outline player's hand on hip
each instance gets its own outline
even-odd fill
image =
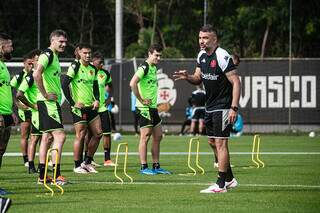
[[[75,103],[74,107],[80,109],[82,109],[84,106],[84,104],[80,102],[76,102],[78,103]]]
[[[19,124],[19,120],[15,114],[13,112],[12,116],[14,123],[14,125],[18,125]]]
[[[57,95],[53,93],[47,93],[45,96],[45,98],[49,101],[57,101]]]
[[[234,124],[235,120],[236,121],[237,114],[238,113],[233,110],[231,108],[229,111],[228,121],[230,124]]]
[[[99,108],[99,101],[97,100],[95,100],[93,104],[93,108],[91,109],[95,110]]]
[[[180,71],[175,71],[173,75],[174,80],[186,80],[188,77],[188,72],[185,70],[178,70]]]
[[[151,104],[151,100],[149,99],[142,99],[142,104],[146,105],[150,105]]]

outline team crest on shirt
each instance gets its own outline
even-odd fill
[[[157,106],[159,113],[160,117],[171,117],[171,113],[169,112],[172,106],[175,104],[177,96],[177,92],[175,88],[174,87],[174,81],[170,78],[169,78],[167,74],[163,73],[163,69],[159,69],[157,73],[158,89],[158,101]]]
[[[93,75],[93,71],[91,70],[89,71],[90,75]]]
[[[105,77],[103,76],[105,75],[101,74],[98,76],[102,79]]]
[[[215,68],[217,64],[216,60],[213,60],[210,62],[210,66],[211,68]]]

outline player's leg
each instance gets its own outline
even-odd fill
[[[9,141],[11,133],[11,126],[14,122],[13,123],[13,119],[11,115],[0,115],[0,116],[2,119],[0,121],[0,169],[2,164],[2,159],[4,154],[6,150],[7,145]]]
[[[99,113],[101,121],[101,125],[103,134],[102,138],[103,142],[104,156],[104,166],[115,166],[115,165],[112,161],[110,156],[111,152],[111,122],[108,109],[106,111]]]
[[[37,172],[34,164],[35,153],[36,151],[36,146],[41,137],[42,136],[36,135],[31,134],[31,135],[28,147],[28,161],[29,167],[28,169],[29,173],[35,173]]]
[[[35,168],[34,161],[36,149],[37,142],[41,140],[41,136],[42,134],[39,130],[39,114],[37,110],[32,110],[31,121],[31,135],[30,140],[28,146],[28,154],[29,168],[29,173],[35,173],[37,172]]]
[[[27,156],[28,150],[28,141],[30,130],[30,125],[31,113],[30,115],[28,114],[32,112],[30,111],[25,111],[19,110],[19,119],[21,123],[20,124],[21,139],[20,140],[20,147],[23,159],[24,164],[27,168],[28,166],[28,154]]]
[[[92,135],[92,136],[90,139],[88,146],[88,150],[86,158],[85,158],[83,164],[82,162],[81,167],[85,169],[91,173],[97,173],[97,172],[94,167],[91,163],[93,159],[95,153],[99,145],[100,140],[102,136],[101,121],[100,117],[97,113],[97,112],[92,110],[90,113],[89,124],[89,128]]]
[[[50,133],[47,132],[42,134],[41,142],[39,148],[39,176],[38,183],[41,184],[43,183],[44,179],[45,167],[46,157],[47,151],[49,147],[49,138],[51,138]]]
[[[75,133],[75,137],[73,147],[74,165],[74,172],[77,173],[84,174],[82,173],[87,173],[85,169],[84,171],[81,167],[81,164],[83,161],[82,157],[83,153],[83,149],[85,137],[87,132],[87,124],[85,123],[80,122],[75,124],[74,123]]]
[[[141,108],[137,108],[136,111],[140,128],[139,152],[139,158],[141,166],[140,171],[141,174],[150,175],[154,175],[156,174],[153,170],[148,168],[147,157],[147,146],[149,139],[152,134],[152,129],[153,125],[152,123],[150,111],[149,109]]]
[[[39,150],[39,179],[38,183],[43,183],[45,166],[46,154],[48,149],[51,142],[50,138],[53,137],[52,148],[58,149],[58,157],[60,161],[56,162],[56,154],[54,151],[52,155],[53,167],[57,164],[57,184],[61,184],[61,185],[66,183],[65,179],[62,175],[61,177],[60,168],[61,154],[63,145],[65,141],[65,135],[62,122],[61,111],[60,105],[56,102],[48,101],[38,101],[37,103],[39,115],[39,121],[40,129],[43,133]]]

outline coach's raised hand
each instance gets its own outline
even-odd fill
[[[178,70],[180,71],[175,71],[173,77],[175,81],[178,80],[186,80],[188,78],[188,74],[187,70]]]

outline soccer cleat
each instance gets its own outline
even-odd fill
[[[48,176],[47,177],[46,182],[47,184],[51,184],[52,180],[52,177]],[[42,179],[38,178],[38,180],[37,184],[42,185],[44,184],[44,179]]]
[[[60,177],[59,175],[56,179],[56,184],[59,185],[64,185],[68,183],[65,177],[64,177],[60,175]]]
[[[95,167],[100,167],[102,166],[94,161],[92,161],[91,164]]]
[[[28,171],[29,174],[33,174],[37,173],[37,171],[34,167],[32,168],[31,169],[29,166]]]
[[[9,208],[11,204],[11,200],[10,198],[0,197],[0,212],[3,213],[7,212],[7,211]]]
[[[109,166],[112,167],[117,165],[111,160],[107,160],[105,161],[104,162],[104,166],[107,167]]]
[[[225,183],[225,187],[228,189],[231,189],[237,187],[238,185],[238,183],[236,179],[234,178],[229,182],[226,181]]]
[[[86,170],[90,173],[98,173],[97,169],[96,171],[93,165],[91,164],[85,164],[84,161],[81,165],[82,168]]]
[[[212,185],[205,189],[200,191],[200,193],[223,193],[227,192],[227,191],[226,187],[220,188],[216,183]]]
[[[172,174],[170,171],[160,168],[156,169],[153,169],[153,171],[157,174]]]
[[[140,172],[140,174],[147,175],[156,175],[157,174],[153,169],[145,168],[146,169],[141,169]]]
[[[80,166],[75,168],[74,167],[73,171],[78,174],[87,174],[88,172],[88,171]]]

